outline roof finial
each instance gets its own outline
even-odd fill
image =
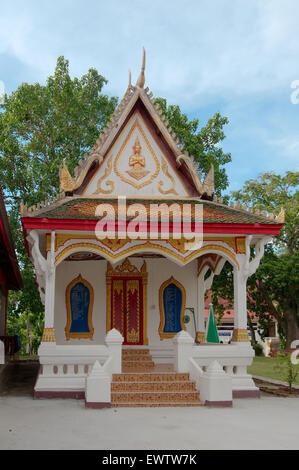
[[[129,79],[128,88],[131,88],[132,85],[131,80],[131,71],[129,68]]]
[[[143,49],[143,55],[142,66],[140,74],[136,83],[136,86],[140,88],[142,88],[144,87],[145,79],[144,71],[145,69],[145,55],[146,57],[144,46]]]

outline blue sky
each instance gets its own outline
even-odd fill
[[[133,84],[137,79],[141,63],[142,45],[147,51],[146,84],[156,96],[166,97],[169,104],[178,104],[183,112],[192,117],[198,117],[202,126],[217,111],[230,119],[225,131],[227,137],[223,143],[224,150],[232,153],[232,162],[226,167],[230,182],[230,190],[239,189],[246,180],[266,171],[282,173],[288,170],[298,171],[299,151],[299,104],[291,103],[292,82],[299,79],[299,4],[297,0],[187,0],[109,0],[80,0],[25,1],[12,0],[1,4],[0,25],[0,77],[8,94],[23,82],[43,82],[54,70],[57,57],[63,54],[70,62],[71,75],[80,76],[93,66],[110,81],[103,92],[121,98],[128,84],[128,68],[132,70]]]

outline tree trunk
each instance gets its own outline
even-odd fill
[[[285,303],[284,312],[284,323],[286,338],[286,347],[288,350],[291,346],[292,341],[299,340],[299,327],[297,319],[297,310],[295,302],[291,299],[287,299]]]

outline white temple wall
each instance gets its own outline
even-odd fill
[[[60,345],[67,344],[104,344],[104,340],[106,332],[106,279],[107,261],[103,260],[91,260],[89,261],[64,261],[58,265],[56,272],[54,325],[56,338],[56,344]],[[159,330],[160,320],[159,297],[159,291],[161,284],[172,276],[184,286],[186,291],[186,307],[193,307],[196,314],[197,306],[197,277],[196,272],[197,266],[196,261],[193,261],[186,266],[182,267],[167,259],[146,259],[148,276],[147,297],[147,329],[149,345],[153,349],[173,350],[172,339],[166,339],[160,340]],[[92,323],[95,330],[93,340],[72,338],[67,342],[65,335],[65,328],[67,319],[66,300],[65,294],[68,284],[78,276],[79,274],[92,285],[94,292],[94,301],[92,319]],[[188,332],[193,338],[195,335],[193,315],[187,311],[191,321],[186,326]],[[130,258],[131,262],[140,270],[144,260],[140,258]]]
[[[64,261],[58,265],[56,272],[55,303],[54,325],[56,338],[56,344],[62,345],[65,344],[90,344],[104,344],[104,340],[106,333],[106,268],[107,264],[105,260],[90,260],[88,261]],[[92,318],[92,322],[94,329],[94,333],[93,340],[72,338],[67,342],[65,335],[65,328],[67,319],[66,300],[65,294],[68,284],[78,276],[79,274],[92,285],[94,292],[94,301]]]

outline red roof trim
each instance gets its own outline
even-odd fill
[[[90,231],[94,231],[98,220],[66,219],[54,219],[40,218],[24,217],[22,220],[23,226],[25,230],[31,229],[50,230],[67,230]],[[207,223],[203,223],[203,232],[206,233],[239,234],[250,234],[279,235],[283,225],[281,224],[260,224],[258,223],[252,224]],[[173,222],[169,222],[169,230],[172,231]],[[191,225],[191,230],[194,231],[194,222]],[[147,227],[149,228],[149,223],[147,223]],[[116,224],[116,230],[117,228],[117,222]],[[160,224],[159,226],[159,232],[160,230]]]

